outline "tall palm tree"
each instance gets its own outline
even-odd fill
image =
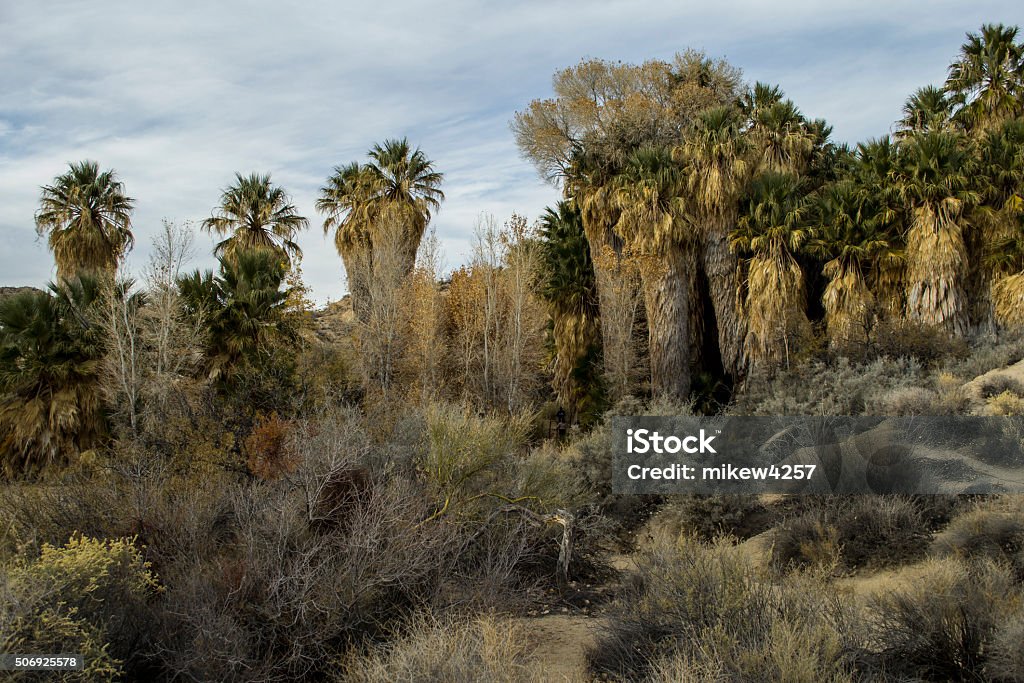
[[[308,227],[308,220],[299,214],[284,189],[272,184],[269,173],[262,175],[255,173],[246,176],[236,173],[235,183],[223,191],[219,206],[215,208],[213,215],[202,222],[202,229],[226,238],[216,245],[214,254],[234,260],[241,252],[259,249],[266,249],[276,252],[287,264],[295,257],[301,258],[301,250],[295,240],[298,232]]]
[[[823,299],[829,335],[833,343],[839,343],[864,340],[874,308],[874,297],[868,285],[868,275],[887,260],[898,257],[880,223],[872,219],[871,199],[853,179],[845,179],[824,187],[815,198],[813,216],[814,234],[807,244],[808,251],[826,260],[822,271],[830,281],[824,290]]]
[[[325,236],[333,230],[336,249],[343,262],[354,312],[358,320],[366,320],[369,303],[368,265],[372,263],[371,252],[371,234],[374,217],[372,213],[375,190],[370,174],[357,161],[337,168],[321,189],[316,204],[317,211],[325,216],[323,225]]]
[[[903,139],[913,134],[921,132],[946,129],[951,124],[952,104],[947,92],[943,89],[930,85],[918,89],[907,100],[903,107],[903,116],[897,123],[898,128],[895,135],[897,139]]]
[[[737,228],[731,233],[731,244],[740,252],[749,255],[745,293],[748,326],[746,341],[753,365],[788,360],[792,351],[790,337],[804,335],[809,325],[805,311],[805,285],[802,271],[796,258],[809,236],[807,225],[808,211],[801,179],[793,174],[767,172],[754,180],[742,205]]]
[[[1016,42],[1019,29],[998,24],[983,24],[979,33],[967,33],[967,40],[961,47],[958,58],[951,64],[945,86],[959,108],[955,116],[965,127],[982,129],[1024,113],[1024,44]]]
[[[413,149],[407,138],[386,140],[383,144],[375,144],[369,152],[370,161],[364,167],[374,191],[371,201],[372,207],[371,212],[376,214],[378,221],[385,219],[385,213],[397,219],[402,227],[401,242],[404,248],[402,259],[406,273],[410,273],[415,265],[416,254],[421,240],[433,212],[438,210],[444,195],[440,188],[444,175],[434,169],[434,163],[418,148]]]
[[[93,320],[101,289],[97,278],[85,277],[50,284],[50,293],[33,291],[19,294],[0,303],[0,475],[11,477],[36,473],[48,466],[66,463],[82,452],[98,446],[107,432],[101,397],[101,372],[103,349],[101,327]]]
[[[553,373],[553,386],[561,404],[571,407],[574,414],[593,410],[594,386],[600,380],[592,363],[600,347],[600,330],[596,280],[589,245],[584,234],[581,215],[574,203],[562,201],[555,209],[547,208],[541,217],[539,230],[542,270],[540,291],[551,312],[555,353]]]
[[[749,176],[751,167],[746,158],[750,142],[742,133],[742,118],[734,107],[717,107],[705,111],[698,118],[682,144],[674,150],[674,156],[684,164],[686,186],[702,246],[700,252],[715,316],[720,354],[725,371],[735,378],[741,376],[745,367],[744,336],[744,322],[738,299],[740,284],[739,260],[729,244],[729,232],[735,225],[739,200]]]
[[[53,252],[57,267],[57,278],[61,281],[71,280],[79,274],[95,274],[115,271],[121,257],[133,247],[134,240],[131,230],[131,215],[135,201],[125,194],[124,187],[112,169],[100,173],[98,164],[92,160],[69,164],[67,172],[55,178],[53,184],[42,187],[40,207],[35,216],[36,229],[40,236],[47,235],[49,248]]]
[[[685,180],[680,168],[672,159],[669,150],[659,147],[644,147],[631,154],[625,167],[615,180],[616,200],[622,212],[616,229],[632,248],[648,258],[642,273],[645,309],[647,314],[652,393],[682,400],[689,397],[691,378],[691,283],[695,264],[692,231],[682,218],[679,205]]]
[[[335,230],[335,245],[344,263],[357,319],[365,321],[370,304],[369,293],[373,267],[375,242],[399,248],[398,263],[405,274],[412,273],[418,248],[433,212],[439,208],[445,194],[439,189],[444,177],[419,148],[413,149],[406,138],[374,145],[369,152],[370,161],[364,165],[357,162],[337,167],[322,188],[316,206],[318,211],[325,216],[324,226],[325,234]],[[396,228],[400,231],[397,236],[383,234]]]
[[[873,223],[873,229],[879,232],[896,252],[902,254],[905,250],[905,238],[908,212],[893,181],[897,162],[898,149],[889,136],[858,143],[850,174],[860,191],[860,219]],[[868,275],[869,285],[882,311],[891,316],[902,316],[905,311],[906,287],[906,258],[887,258],[875,263],[875,268]]]
[[[910,226],[907,236],[907,314],[910,319],[926,324],[942,327],[954,335],[963,335],[967,332],[968,316],[965,286],[969,263],[964,238],[963,210],[977,202],[978,196],[970,187],[969,157],[962,138],[954,132],[927,132],[911,137],[901,146],[893,176],[894,186],[901,200],[910,211]]]

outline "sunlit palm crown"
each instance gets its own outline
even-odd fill
[[[434,169],[434,165],[419,148],[413,149],[405,138],[374,145],[369,152],[370,161],[364,165],[355,162],[336,168],[321,191],[316,204],[317,211],[325,215],[324,227],[325,233],[335,230],[336,245],[340,252],[366,237],[385,212],[396,212],[408,233],[407,238],[418,244],[433,213],[439,208],[444,195],[440,188],[444,175]]]
[[[966,126],[976,126],[982,128],[1010,117],[1021,115],[1024,111],[1024,44],[1017,43],[1018,27],[1008,27],[1001,24],[984,24],[979,33],[969,33],[957,59],[950,67],[945,87],[960,108],[957,117]]]
[[[216,255],[235,258],[239,252],[257,249],[268,249],[282,253],[286,258],[301,257],[301,250],[295,240],[297,233],[308,226],[308,220],[299,214],[284,190],[272,184],[269,175],[254,174],[247,176],[236,174],[236,183],[223,191],[220,204],[214,211],[214,215],[203,221],[202,228],[226,238],[215,246]]]
[[[112,170],[100,173],[98,164],[92,160],[69,164],[69,171],[55,178],[53,184],[43,187],[39,209],[35,217],[37,232],[48,237],[48,245],[54,255],[58,270],[58,278],[64,280],[72,278],[79,272],[95,272],[115,269],[119,259],[135,244],[131,229],[131,215],[135,201],[125,194],[124,187]]]
[[[749,141],[742,133],[743,121],[739,110],[730,106],[720,106],[707,110],[697,117],[693,127],[682,145],[674,150],[673,157],[682,162],[686,169],[686,186],[696,208],[706,214],[722,213],[732,206],[746,181],[749,167],[745,156],[749,148]]]
[[[684,180],[681,167],[672,160],[669,150],[659,147],[645,146],[631,154],[623,171],[615,180],[616,196],[622,215],[619,221],[619,231],[625,238],[643,249],[659,249],[671,244],[676,244],[686,241],[689,235],[680,214],[680,208],[683,201],[682,188]]]

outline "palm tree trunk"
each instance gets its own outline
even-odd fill
[[[652,394],[683,401],[688,400],[691,384],[690,357],[691,353],[690,326],[690,276],[692,272],[692,254],[677,246],[670,246],[656,268],[648,269],[643,278],[645,304],[648,320]]]
[[[359,245],[351,246],[342,253],[342,258],[347,280],[348,288],[356,321],[366,324],[369,318],[370,302],[369,280],[371,264],[370,251],[367,245]]]
[[[724,222],[711,228],[708,232],[702,252],[703,265],[709,284],[709,292],[716,320],[720,353],[723,369],[735,380],[740,380],[745,373],[747,361],[743,341],[747,334],[739,300],[740,282],[740,263],[736,254],[730,249],[727,230]]]
[[[956,336],[964,336],[967,331],[967,311],[964,283],[967,273],[966,251],[960,227],[951,220],[941,221],[937,210],[925,205],[915,209],[914,222],[907,238],[907,275],[908,283],[907,312],[910,319],[927,325],[941,327]]]

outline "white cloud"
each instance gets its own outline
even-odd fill
[[[50,257],[31,225],[40,187],[65,169],[67,162],[90,157],[118,170],[136,204],[137,246],[128,263],[137,269],[146,261],[150,239],[161,218],[198,220],[207,216],[235,172],[266,171],[287,188],[313,226],[299,241],[305,251],[304,272],[318,299],[338,298],[343,290],[340,263],[313,209],[317,188],[335,165],[362,158],[372,142],[408,134],[446,172],[446,202],[434,221],[452,267],[464,259],[475,218],[484,211],[504,219],[514,210],[532,217],[559,197],[518,155],[506,124],[514,111],[533,98],[549,95],[551,73],[586,56],[631,60],[668,56],[690,45],[727,57],[750,77],[780,83],[808,115],[826,117],[835,127],[837,138],[850,141],[885,133],[907,94],[915,87],[941,79],[964,34],[984,21],[1019,22],[1019,9],[1011,2],[938,3],[836,2],[734,3],[530,1],[498,4],[461,0],[410,2],[209,3],[193,1],[161,5],[129,2],[26,2],[6,2],[0,10],[0,93],[0,284],[43,284],[52,273]]]

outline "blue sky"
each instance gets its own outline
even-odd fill
[[[137,273],[148,260],[150,240],[163,219],[197,222],[208,216],[235,172],[266,172],[287,189],[312,228],[301,236],[304,275],[318,302],[338,299],[345,291],[342,267],[313,207],[317,191],[334,166],[362,158],[374,142],[407,135],[446,173],[446,201],[434,221],[449,267],[464,261],[475,220],[484,211],[504,221],[514,210],[532,219],[559,197],[517,153],[507,122],[533,98],[549,96],[553,72],[587,57],[639,62],[694,47],[741,67],[747,80],[777,82],[808,116],[826,118],[835,128],[835,140],[852,142],[888,132],[906,96],[918,86],[941,82],[966,33],[986,22],[1024,24],[1020,2],[791,2],[577,2],[573,0],[387,2],[48,2],[5,0],[0,7],[0,248],[0,285],[44,285],[53,275],[52,260],[32,223],[41,187],[66,169],[67,162],[88,158],[117,170],[137,205],[134,222],[137,245],[127,263]],[[200,233],[193,267],[211,267],[212,238]]]

